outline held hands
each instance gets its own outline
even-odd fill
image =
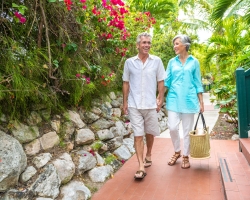
[[[157,106],[156,110],[158,113],[161,109],[163,104],[163,102],[162,98],[157,97],[156,102],[157,102]]]

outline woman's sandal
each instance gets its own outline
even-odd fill
[[[168,163],[168,165],[172,166],[173,165],[176,163],[177,159],[181,157],[181,151],[177,152],[175,152],[175,153],[170,159]]]
[[[190,168],[189,157],[187,156],[183,156],[182,164],[181,168],[186,169]]]

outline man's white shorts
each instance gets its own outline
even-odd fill
[[[128,113],[131,125],[134,132],[134,136],[143,136],[146,134],[144,133],[149,134],[156,136],[159,136],[160,134],[160,129],[158,123],[158,118],[156,109],[138,109],[130,107],[128,109]]]

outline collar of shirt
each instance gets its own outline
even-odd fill
[[[190,54],[187,58],[187,60],[192,59],[193,59],[195,58],[191,55]],[[179,61],[180,61],[179,55],[178,55],[174,58]]]
[[[138,53],[134,58],[134,60],[138,60],[137,59],[141,60],[138,55]],[[155,58],[153,56],[149,54],[149,57],[148,58],[153,60]]]

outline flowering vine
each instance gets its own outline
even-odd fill
[[[90,77],[86,77],[85,75],[82,75],[78,73],[77,75],[76,73],[76,78],[83,80],[84,83],[85,81],[87,85],[88,84],[92,81],[90,81]]]
[[[19,22],[23,24],[26,22],[26,18],[19,12],[15,11],[17,12],[14,12],[14,16],[18,19],[19,19]]]
[[[26,21],[26,17],[25,19],[24,14],[27,9],[27,7],[22,5],[18,5],[14,3],[12,3],[12,8],[13,6],[14,10],[19,10],[14,12],[14,16],[20,23],[24,24]]]
[[[101,83],[102,85],[107,86],[111,81],[115,80],[115,73],[114,72],[110,73],[110,74],[106,76],[102,75],[101,78],[102,78]]]

